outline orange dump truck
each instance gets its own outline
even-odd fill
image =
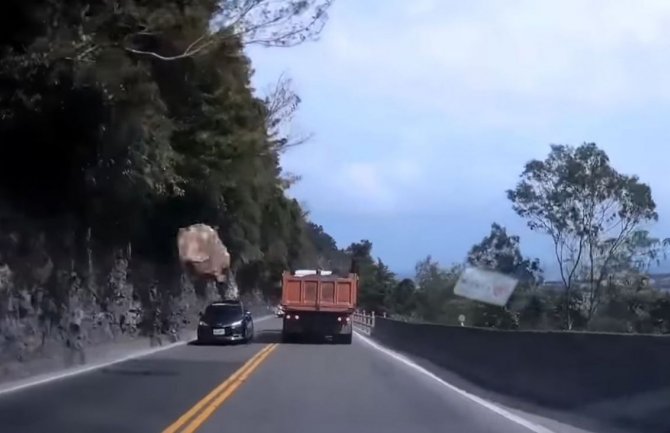
[[[293,274],[284,271],[282,281],[282,298],[281,305],[284,311],[282,337],[284,341],[291,341],[301,337],[309,336],[329,338],[336,342],[351,344],[352,338],[352,315],[356,307],[358,291],[358,276],[352,273],[345,277],[339,277],[327,271],[305,270],[299,270]]]

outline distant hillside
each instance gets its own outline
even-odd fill
[[[670,273],[657,273],[653,274],[650,274],[650,280],[649,282],[650,286],[662,291],[670,291]],[[546,281],[542,286],[550,290],[561,290],[564,284],[559,280],[555,280],[553,281]]]
[[[670,272],[650,273],[650,284],[651,286],[663,291],[670,291]],[[559,280],[552,280],[544,282],[543,287],[550,290],[561,290],[564,284]],[[413,280],[415,276],[413,271],[402,271],[396,273],[397,280],[401,280],[407,278]]]

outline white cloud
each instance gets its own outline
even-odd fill
[[[649,139],[644,144],[655,147],[654,156],[635,155],[638,134],[646,128],[640,110],[670,105],[670,0],[470,0],[466,2],[437,0],[366,2],[358,0],[337,0],[321,42],[289,50],[254,52],[254,62],[258,70],[276,74],[289,69],[304,100],[299,122],[318,134],[314,142],[284,158],[292,170],[306,175],[298,191],[316,208],[331,210],[337,206],[317,195],[326,190],[354,212],[404,212],[408,204],[427,210],[448,206],[494,203],[505,207],[504,189],[512,186],[526,159],[545,156],[550,142],[569,140],[573,145],[587,139],[599,142],[626,171],[649,164],[642,177],[653,182],[654,170],[663,158],[664,144]],[[630,119],[629,129],[624,130],[620,119]],[[317,152],[324,152],[329,157],[315,158]]]
[[[310,208],[333,213],[371,214],[396,212],[406,205],[406,198],[411,189],[421,183],[420,178],[422,173],[418,162],[407,159],[399,160],[388,158],[371,161],[339,161],[320,162],[318,158],[311,158],[311,166],[305,166],[303,157],[294,158],[297,171],[302,166],[304,175],[303,180],[293,191],[298,196],[303,195],[302,187],[308,186]],[[322,168],[327,165],[327,169]]]
[[[456,8],[453,2],[442,2],[440,7],[421,7],[405,1],[409,6],[401,6],[396,2],[389,2],[389,11],[380,10],[373,16],[357,14],[349,2],[342,2],[342,19],[338,22],[335,14],[331,31],[321,47],[336,66],[328,76],[350,76],[363,83],[360,90],[372,97],[383,97],[417,106],[429,104],[452,115],[468,116],[473,113],[484,113],[482,121],[492,120],[494,126],[502,125],[511,120],[534,120],[535,107],[553,104],[580,104],[583,110],[606,110],[623,103],[642,103],[670,97],[670,60],[661,54],[670,46],[670,2],[630,0],[564,0],[557,2],[530,0],[473,2],[471,8]],[[525,103],[533,106],[510,108],[504,101]],[[408,14],[393,13],[394,6],[407,10]],[[344,7],[353,9],[345,14]]]
[[[395,195],[391,187],[386,180],[383,172],[378,164],[370,163],[356,162],[344,167],[341,171],[341,181],[344,188],[349,188],[353,195],[362,201],[367,201],[367,204],[378,209],[388,209],[394,206]]]

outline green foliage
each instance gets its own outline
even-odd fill
[[[429,256],[416,264],[415,290],[397,286],[387,295],[385,308],[403,317],[458,326],[458,316],[463,315],[467,326],[490,327],[505,329],[586,329],[623,332],[669,332],[670,314],[668,296],[650,287],[647,275],[650,266],[664,260],[670,240],[651,237],[640,225],[658,219],[650,189],[635,177],[620,174],[611,167],[606,154],[592,143],[577,147],[553,146],[546,160],[528,162],[516,189],[507,192],[516,212],[527,220],[531,229],[550,235],[554,243],[565,290],[557,292],[545,288],[539,260],[522,257],[519,236],[510,235],[500,224],[493,223],[489,234],[471,248],[466,258],[466,264],[513,276],[520,281],[506,306],[498,307],[455,296],[453,290],[462,269],[460,265],[444,268]]]
[[[177,228],[200,221],[217,227],[230,251],[242,290],[258,289],[276,295],[276,281],[282,270],[297,263],[314,240],[312,227],[298,203],[284,195],[289,183],[278,162],[288,140],[279,126],[288,119],[301,101],[288,89],[278,97],[258,98],[251,87],[251,65],[243,50],[246,43],[288,46],[316,37],[326,19],[331,1],[202,0],[170,1],[10,0],[0,6],[0,199],[36,219],[66,221],[54,231],[74,232],[79,240],[90,232],[98,247],[110,249],[132,246],[133,255],[150,262],[177,265],[175,239]],[[315,247],[318,254],[343,254],[332,244]]]
[[[329,269],[340,274],[346,274],[350,269],[351,260],[345,251],[338,249],[335,240],[319,225],[309,221],[304,224],[302,232],[303,237],[302,244],[303,246],[297,266],[310,269],[315,268]]]
[[[609,265],[613,276],[619,276],[635,274],[643,274],[647,272],[652,265],[660,265],[667,257],[667,249],[670,244],[670,238],[662,239],[651,237],[649,231],[640,229],[632,232],[623,240],[618,248],[612,253],[612,257]],[[608,240],[606,244],[611,246],[612,240]]]
[[[519,311],[525,309],[525,304],[531,300],[525,296],[529,288],[535,287],[541,281],[542,273],[538,259],[528,259],[523,257],[520,248],[520,237],[513,235],[509,235],[504,227],[496,223],[492,223],[490,234],[483,238],[481,242],[473,246],[467,255],[466,262],[470,265],[515,277],[519,282],[507,305],[503,307],[472,301],[467,301],[470,305],[469,322],[475,326],[502,328],[506,329],[519,327]]]
[[[619,173],[612,167],[605,152],[591,142],[577,147],[553,145],[547,158],[543,161],[534,160],[527,163],[516,188],[507,192],[516,213],[527,220],[529,228],[549,235],[554,243],[556,257],[565,291],[565,303],[575,296],[580,298],[579,314],[583,314],[588,322],[601,303],[603,282],[613,273],[614,260],[637,229],[640,224],[657,220],[656,206],[652,198],[650,186],[640,182],[637,176],[630,176]],[[587,283],[588,287],[584,296],[572,294],[577,280]],[[564,309],[566,327],[570,329],[574,326],[571,310],[566,304]]]
[[[576,148],[555,145],[546,161],[529,163],[516,190],[508,192],[516,211],[527,219],[532,229],[548,233],[554,240],[570,290],[555,292],[545,287],[540,261],[522,256],[520,237],[508,233],[503,226],[493,222],[490,232],[468,252],[465,263],[515,277],[520,281],[506,306],[500,307],[455,296],[454,287],[463,268],[460,264],[445,268],[430,256],[416,263],[414,281],[408,280],[397,282],[382,261],[372,257],[372,244],[368,241],[353,243],[344,252],[356,262],[361,280],[360,307],[396,318],[459,325],[459,316],[463,315],[467,326],[507,329],[587,329],[626,332],[668,332],[670,321],[668,297],[648,287],[646,273],[650,266],[664,259],[669,241],[655,238],[639,228],[640,224],[657,218],[649,189],[635,178],[619,174],[610,167],[605,153],[591,144]],[[600,309],[591,309],[595,291]],[[331,237],[325,237],[322,244],[335,245]],[[605,290],[591,290],[596,284],[605,285]],[[595,279],[589,280],[591,268]]]
[[[653,239],[640,225],[658,219],[650,188],[636,177],[620,174],[611,166],[606,153],[595,145],[553,146],[547,158],[527,163],[516,188],[507,192],[517,214],[526,219],[530,228],[552,237],[565,290],[559,297],[535,287],[542,281],[539,262],[522,257],[519,238],[493,223],[490,234],[470,250],[466,262],[518,277],[522,283],[506,308],[492,307],[459,298],[452,292],[463,266],[443,268],[429,256],[416,265],[416,279],[399,281],[381,259],[372,257],[372,243],[364,239],[343,249],[284,192],[297,178],[280,169],[280,153],[305,139],[288,136],[286,126],[301,101],[283,77],[265,98],[256,96],[251,86],[251,63],[244,53],[244,45],[289,46],[317,37],[324,23],[332,0],[197,0],[175,1],[10,0],[0,4],[0,201],[42,223],[53,236],[43,244],[80,258],[91,243],[107,251],[126,249],[174,279],[165,269],[176,266],[175,234],[178,228],[198,221],[217,227],[233,258],[233,268],[243,292],[259,288],[268,297],[277,297],[279,273],[288,268],[319,267],[346,274],[352,261],[361,278],[360,308],[453,325],[462,313],[468,325],[513,328],[597,327],[614,317],[631,330],[668,332],[670,300],[646,288],[643,277],[651,264],[664,258],[668,240]],[[66,290],[51,280],[46,298],[63,305],[68,302]],[[158,285],[167,298],[180,296],[177,290]],[[56,263],[57,275],[71,275],[67,265]],[[141,299],[151,299],[147,290],[135,294]],[[89,281],[91,275],[78,275],[78,280]],[[160,278],[147,278],[147,288]]]
[[[480,243],[473,246],[469,252],[466,260],[468,264],[502,273],[508,275],[512,276],[525,283],[535,284],[541,277],[541,269],[538,259],[531,260],[523,257],[520,248],[520,237],[508,235],[506,229],[497,223],[493,223],[491,227],[491,231],[489,235],[482,239]]]
[[[372,247],[372,243],[367,240],[363,240],[357,243],[352,243],[345,251],[355,265],[358,274],[360,279],[359,292],[359,306],[365,310],[375,310],[379,312],[384,309],[384,301],[391,286],[395,283],[394,276],[384,264],[379,260],[375,261],[371,255]]]
[[[453,293],[453,289],[460,273],[460,268],[453,268],[448,270],[442,269],[438,263],[431,256],[427,256],[424,260],[418,262],[415,267],[415,280],[417,287],[416,299],[417,309],[417,314],[426,321],[445,321],[445,317],[449,320],[455,320],[460,312],[460,308],[454,306],[452,301],[457,300]]]

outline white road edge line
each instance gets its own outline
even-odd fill
[[[26,379],[20,383],[12,386],[10,381],[5,389],[0,383],[0,396],[16,391],[64,379],[103,368],[134,359],[143,357],[185,345],[190,341],[184,340],[155,348],[139,351],[113,360],[58,372],[48,373],[36,376],[34,379]],[[269,315],[254,320],[255,323],[264,321],[274,317],[273,315]]]
[[[355,331],[356,336],[364,342],[376,350],[411,368],[464,397],[500,415],[510,421],[522,426],[535,433],[557,433],[539,424],[534,423],[515,414],[493,403],[468,392],[455,386],[444,380],[400,354],[385,347],[375,342],[368,337],[363,335],[359,332]]]

